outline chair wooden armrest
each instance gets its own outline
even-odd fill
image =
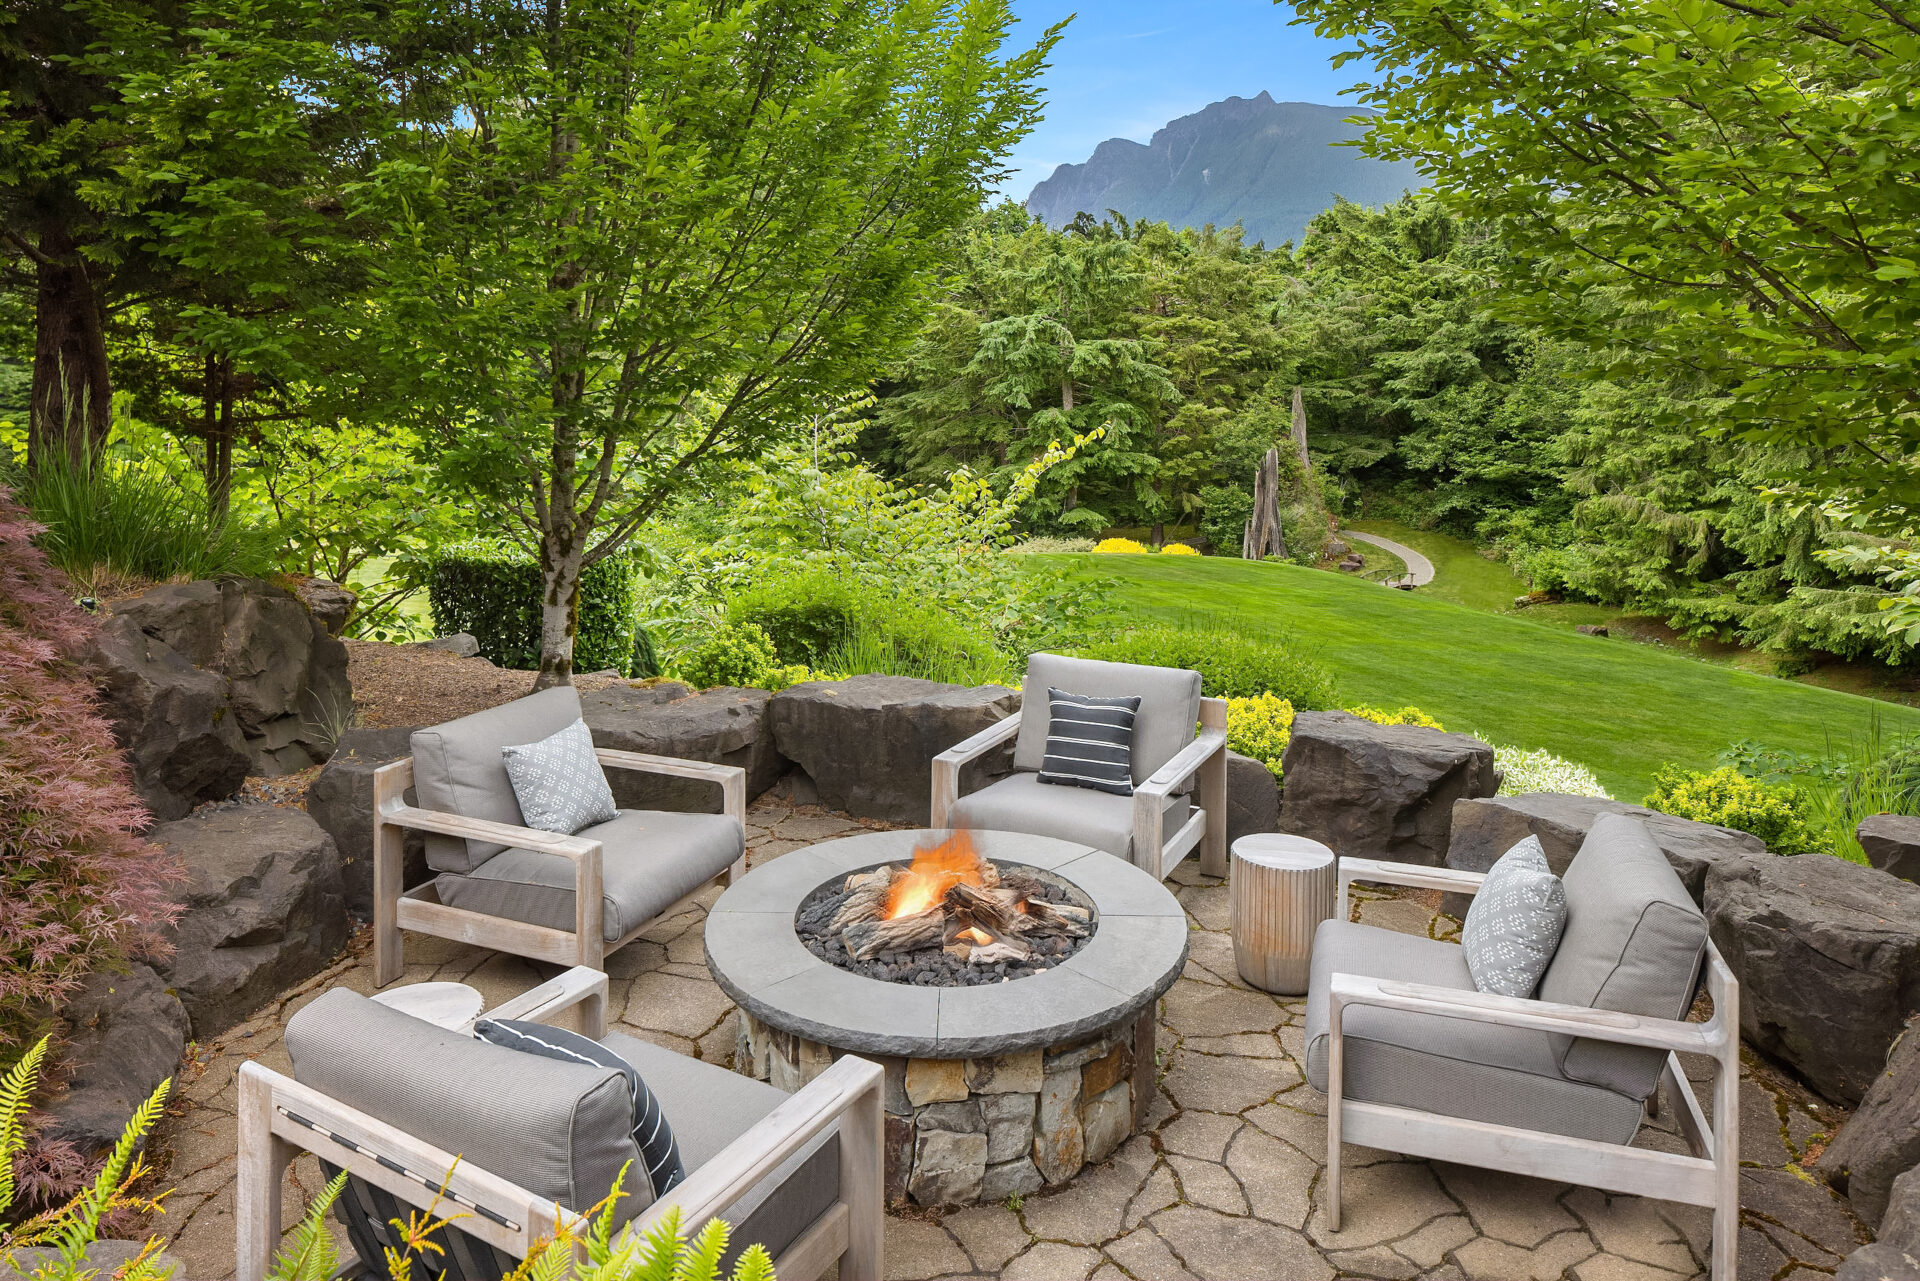
[[[406,805],[395,798],[382,805],[380,815],[383,822],[397,826],[461,838],[476,839],[563,857],[577,864],[601,849],[601,842],[579,837],[422,809]]]
[[[673,1207],[680,1207],[683,1223],[694,1229],[716,1216],[733,1222],[732,1206],[825,1130],[839,1123],[840,1203],[775,1261],[779,1276],[813,1277],[836,1257],[841,1259],[841,1276],[856,1278],[881,1277],[884,1160],[882,1095],[884,1072],[877,1063],[847,1054],[780,1105],[633,1220],[623,1232],[644,1234]]]
[[[959,776],[962,768],[1016,735],[1020,727],[1021,712],[1015,712],[934,757],[932,763],[931,825],[937,828],[948,827],[950,812],[960,797]]]
[[[1692,1023],[1549,1002],[1336,972],[1329,977],[1329,1036],[1338,1037],[1344,1007],[1357,1004],[1583,1037],[1676,1052],[1714,1055],[1724,1046],[1730,1033],[1719,1008],[1707,1023]]]
[[[1486,874],[1381,860],[1343,856],[1337,859],[1337,909],[1335,919],[1346,921],[1349,916],[1349,885],[1355,881],[1400,885],[1418,888],[1437,889],[1471,896],[1479,891]]]
[[[581,1010],[579,1032],[597,1041],[605,1035],[605,1012],[609,989],[608,976],[603,972],[575,965],[553,979],[539,985],[476,1017],[494,1020],[520,1020],[555,1025],[555,1017],[575,1007]]]
[[[602,766],[713,782],[721,786],[724,813],[740,822],[743,828],[746,803],[746,771],[739,767],[614,749],[596,748],[594,753]]]
[[[1196,738],[1134,789],[1132,815],[1133,846],[1136,864],[1163,878],[1172,868],[1163,865],[1166,839],[1164,815],[1175,789],[1186,784],[1216,759],[1224,766],[1226,735],[1224,729],[1207,728],[1200,731]],[[1205,821],[1210,825],[1223,819],[1208,815]]]

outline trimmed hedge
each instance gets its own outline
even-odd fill
[[[446,547],[435,557],[428,575],[428,591],[436,626],[441,635],[465,631],[478,641],[481,655],[502,668],[533,671],[539,667],[542,578],[536,559],[510,544],[471,542]],[[588,567],[582,574],[573,663],[575,673],[614,669],[631,675],[635,652],[637,587],[632,558],[619,553]]]
[[[1137,628],[1077,651],[1081,656],[1112,661],[1198,670],[1202,675],[1204,695],[1216,697],[1250,697],[1273,693],[1299,709],[1320,710],[1337,706],[1336,683],[1330,670],[1315,660],[1275,643],[1251,639],[1236,632],[1218,628],[1194,629],[1160,625]]]

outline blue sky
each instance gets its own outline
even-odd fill
[[[1333,71],[1329,57],[1342,46],[1316,37],[1310,28],[1289,25],[1294,13],[1288,5],[1257,0],[1013,0],[1020,23],[1013,40],[1030,41],[1049,25],[1077,11],[1078,15],[1055,48],[1046,77],[1047,117],[1012,154],[1003,193],[1019,201],[1059,164],[1084,162],[1098,143],[1116,136],[1144,142],[1164,123],[1230,96],[1253,97],[1265,89],[1278,101],[1341,102],[1340,93],[1363,77],[1360,63]]]

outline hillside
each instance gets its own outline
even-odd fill
[[[1121,137],[1101,143],[1087,163],[1063,165],[1035,187],[1025,203],[1030,212],[1057,229],[1082,211],[1103,217],[1110,207],[1133,219],[1165,220],[1177,226],[1245,224],[1248,241],[1264,240],[1270,246],[1300,238],[1306,223],[1340,196],[1365,205],[1385,203],[1422,184],[1412,163],[1383,163],[1336,144],[1363,132],[1347,122],[1351,108],[1291,102],[1277,103],[1264,91],[1253,99],[1231,97],[1167,124],[1145,145]]]
[[[1515,746],[1547,750],[1589,766],[1616,797],[1638,802],[1662,763],[1712,769],[1721,750],[1738,739],[1754,739],[1785,751],[1818,755],[1866,736],[1877,721],[1889,735],[1920,731],[1920,711],[1700,661],[1656,646],[1581,635],[1518,616],[1491,614],[1423,594],[1391,591],[1346,576],[1289,565],[1252,563],[1226,557],[1078,556],[1067,561],[1088,573],[1119,579],[1116,622],[1221,622],[1255,636],[1287,637],[1334,669],[1341,699],[1383,706],[1417,705],[1447,725]]]

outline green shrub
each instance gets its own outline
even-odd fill
[[[515,670],[534,670],[539,666],[542,578],[533,556],[508,544],[471,541],[442,549],[434,558],[428,573],[429,595],[436,626],[441,633],[467,632],[477,639],[482,655],[497,665]],[[573,664],[576,673],[612,669],[628,673],[635,655],[636,577],[631,559],[623,553],[595,563],[582,571]]]
[[[975,684],[1003,680],[1010,665],[988,634],[969,627],[927,601],[898,597],[818,573],[779,578],[738,595],[729,603],[728,622],[732,625],[753,624],[765,630],[779,662],[853,674],[891,674]]]
[[[681,657],[677,664],[677,676],[697,689],[720,687],[766,688],[770,676],[780,667],[773,643],[764,629],[757,624],[729,622]]]
[[[634,643],[628,675],[636,679],[642,679],[660,676],[662,672],[658,652],[650,632],[644,627],[636,625],[634,631]]]
[[[1787,855],[1831,851],[1831,844],[1821,841],[1809,821],[1807,799],[1797,786],[1769,784],[1746,777],[1730,766],[1708,771],[1685,770],[1669,764],[1655,773],[1655,789],[1642,802],[1648,807],[1672,815],[1746,831],[1762,839],[1774,854]]]
[[[1235,556],[1241,553],[1246,523],[1252,513],[1254,505],[1251,493],[1237,486],[1208,486],[1200,490],[1199,495],[1205,514],[1200,527],[1218,555]]]
[[[1221,627],[1195,628],[1157,625],[1137,628],[1077,651],[1082,656],[1104,660],[1193,669],[1202,673],[1204,694],[1219,697],[1249,697],[1271,692],[1301,709],[1326,709],[1336,705],[1336,687],[1331,671],[1317,661],[1280,643],[1254,639]]]
[[[1095,540],[1082,537],[1066,537],[1042,535],[1028,538],[1006,549],[1009,554],[1020,555],[1069,554],[1092,552]]]

